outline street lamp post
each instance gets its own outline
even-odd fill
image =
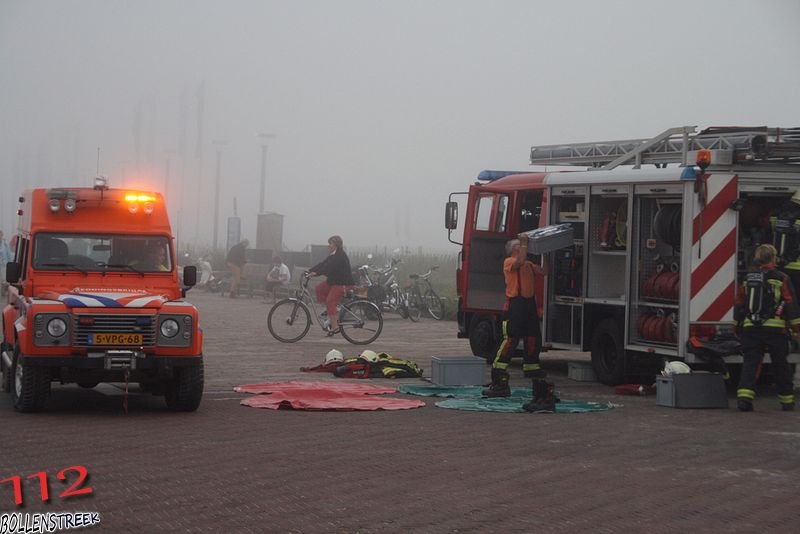
[[[221,174],[222,152],[222,148],[227,144],[226,141],[220,140],[215,140],[213,144],[217,147],[216,154],[216,170],[215,187],[214,204],[212,249],[216,251],[218,244],[218,235],[219,201],[220,196]]]
[[[256,136],[262,139],[262,149],[261,172],[259,214],[264,213],[265,205],[266,175],[266,161],[268,145],[266,140],[276,138],[277,136],[273,134],[269,134],[261,133]]]

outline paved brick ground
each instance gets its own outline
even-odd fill
[[[297,372],[300,366],[317,363],[331,346],[353,355],[359,351],[342,339],[326,340],[318,330],[296,345],[283,345],[270,338],[264,323],[268,306],[259,299],[232,300],[198,292],[190,295],[201,309],[206,339],[206,392],[199,412],[190,415],[166,412],[161,398],[134,394],[127,416],[113,385],[87,391],[74,387],[55,387],[49,413],[29,415],[15,414],[7,396],[0,397],[0,478],[45,471],[51,475],[51,503],[40,504],[32,481],[25,483],[26,512],[67,510],[100,511],[103,521],[95,531],[118,532],[709,532],[796,531],[800,485],[800,412],[780,413],[773,393],[758,399],[755,414],[741,414],[733,410],[679,410],[657,407],[653,397],[620,397],[602,385],[570,381],[548,354],[549,370],[564,398],[617,402],[617,409],[599,414],[549,415],[467,413],[436,408],[431,399],[423,409],[397,412],[304,412],[259,410],[240,406],[232,387],[244,383],[293,378],[329,378]],[[466,341],[454,339],[454,324],[425,321],[415,324],[388,317],[383,336],[372,348],[417,360],[429,372],[431,355],[469,353]],[[89,468],[93,496],[59,500],[64,485],[55,479],[56,471],[75,464]],[[0,485],[0,511],[14,510],[7,483]],[[512,370],[514,385],[523,385],[518,366]]]

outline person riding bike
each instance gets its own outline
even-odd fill
[[[327,280],[317,284],[315,290],[318,302],[325,303],[330,326],[328,328],[328,335],[331,336],[339,332],[337,313],[337,306],[341,302],[346,290],[355,284],[349,259],[343,249],[343,239],[337,235],[333,235],[327,240],[330,253],[324,260],[310,269],[308,276],[312,277],[325,274]]]

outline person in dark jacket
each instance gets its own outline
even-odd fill
[[[238,297],[239,287],[241,279],[243,267],[246,262],[246,250],[249,245],[249,241],[246,238],[237,244],[232,246],[227,255],[226,260],[227,266],[231,272],[232,276],[230,291],[230,297],[234,298]]]
[[[774,308],[757,320],[748,311],[748,299],[745,281],[737,292],[735,316],[741,327],[741,345],[743,356],[743,363],[740,381],[737,391],[737,406],[740,411],[748,412],[753,410],[753,403],[756,393],[755,388],[758,374],[764,355],[764,348],[768,349],[772,362],[781,410],[793,411],[795,403],[792,372],[787,360],[788,347],[787,335],[790,331],[795,338],[800,330],[800,312],[797,307],[796,297],[789,277],[783,272],[776,270],[775,263],[777,252],[774,246],[765,244],[758,247],[755,252],[755,259],[762,272],[770,293],[768,297],[774,300]]]
[[[335,234],[328,239],[328,245],[330,252],[326,259],[311,268],[307,276],[312,277],[320,275],[326,275],[326,281],[320,282],[315,289],[318,302],[325,303],[327,314],[330,324],[327,335],[332,335],[339,332],[338,322],[336,310],[338,305],[341,301],[347,288],[354,285],[350,261],[343,249],[343,239]]]

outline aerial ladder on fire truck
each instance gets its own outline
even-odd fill
[[[742,127],[711,127],[698,132],[696,126],[684,126],[668,129],[654,138],[537,146],[531,147],[530,160],[531,165],[560,165],[588,167],[592,170],[610,170],[622,165],[630,165],[637,169],[644,164],[652,164],[658,167],[666,167],[669,163],[684,166],[692,164],[697,150],[710,150],[714,158],[711,164],[734,165],[756,162],[770,162],[776,164],[800,164],[800,128]]]

